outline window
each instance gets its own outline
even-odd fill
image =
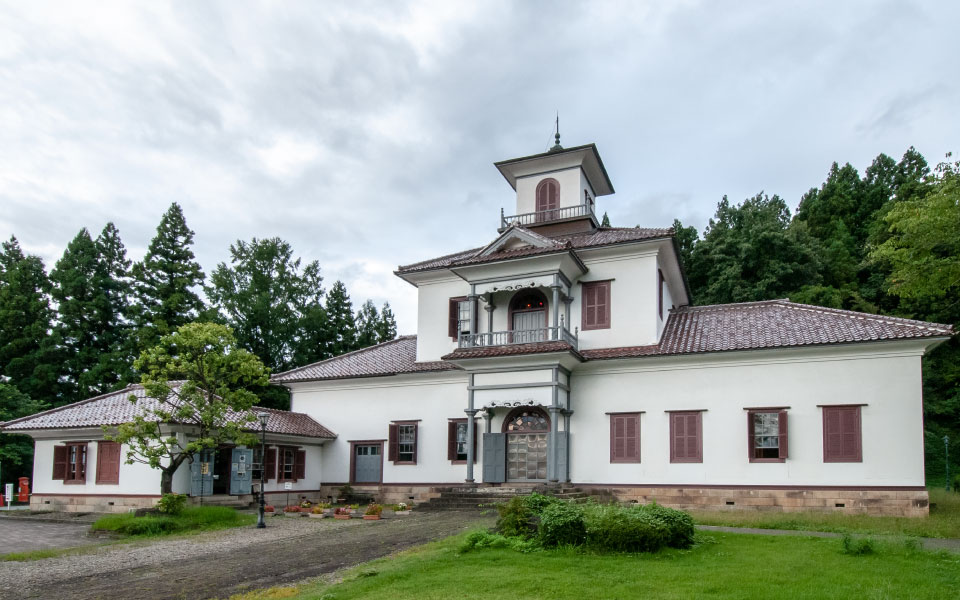
[[[465,463],[467,460],[467,431],[468,423],[467,419],[452,419],[448,421],[448,459],[454,463]],[[475,463],[477,460],[477,429],[475,421],[474,425],[473,454]]]
[[[251,476],[254,483],[258,483],[261,479],[263,467],[263,461],[262,450],[260,446],[255,446],[253,449],[253,455],[251,467]]]
[[[658,313],[661,320],[663,319],[664,291],[664,287],[665,279],[662,271],[658,269]]]
[[[749,410],[748,415],[748,436],[749,458],[750,462],[783,462],[788,456],[787,431],[787,410]]]
[[[54,462],[52,479],[59,480],[69,484],[80,484],[85,483],[86,469],[87,442],[73,443],[54,447]]]
[[[305,478],[305,451],[292,447],[280,447],[278,454],[280,461],[279,465],[278,482],[283,482],[290,481],[294,482]],[[269,474],[269,463],[270,457],[268,453],[267,461]]]
[[[861,426],[861,413],[860,406],[838,405],[836,406],[822,406],[823,416],[823,462],[862,462]]]
[[[97,447],[97,467],[96,484],[119,484],[119,471],[121,459],[121,445],[115,442],[105,441],[99,441]]]
[[[389,425],[389,460],[397,464],[416,464],[417,460],[417,442],[418,424],[415,422],[396,422]]]
[[[610,463],[640,463],[640,413],[619,413],[610,415]]]
[[[581,330],[602,329],[607,329],[611,327],[610,308],[610,295],[611,281],[595,281],[593,282],[583,282],[582,287],[582,321]]]
[[[670,422],[670,463],[702,463],[702,423],[700,411],[691,411],[687,412],[669,412]]]
[[[449,321],[448,328],[448,335],[454,340],[458,339],[460,333],[469,334],[470,330],[470,308],[469,301],[464,297],[458,297],[449,299],[448,316]]]
[[[551,220],[557,218],[559,205],[559,184],[556,179],[548,178],[541,181],[536,188],[536,221],[542,221]]]

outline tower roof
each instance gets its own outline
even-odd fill
[[[596,144],[590,144],[569,148],[555,149],[539,154],[496,162],[494,164],[515,191],[517,179],[524,177],[561,169],[580,166],[583,170],[593,189],[596,196],[611,195],[615,191],[597,149]]]

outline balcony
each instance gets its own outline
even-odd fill
[[[554,222],[589,217],[596,222],[595,203],[591,197],[583,204],[508,216],[504,215],[503,209],[501,209],[501,225],[499,231],[502,231],[514,224],[525,227],[534,226]]]
[[[471,333],[461,333],[458,337],[458,348],[479,348],[559,341],[563,341],[570,344],[574,350],[578,350],[578,332],[571,333],[564,325],[534,329],[502,331],[470,334]]]

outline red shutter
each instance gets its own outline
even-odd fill
[[[447,459],[451,461],[456,460],[456,455],[457,441],[456,437],[458,422],[456,421],[448,421],[448,454]]]
[[[305,450],[295,450],[294,476],[295,480],[300,480],[305,479]]]
[[[747,428],[748,442],[748,459],[752,461],[755,457],[755,432],[754,419],[755,413],[748,411],[747,414],[748,424]]]
[[[842,460],[842,450],[843,444],[841,428],[841,412],[839,407],[823,407],[824,433],[824,461],[830,462],[838,460]]]
[[[671,462],[702,462],[701,417],[700,411],[693,413],[671,413]]]
[[[119,473],[121,446],[117,442],[103,441],[99,441],[97,448],[97,463],[96,484],[119,484]]]
[[[450,298],[448,305],[448,334],[451,338],[456,339],[458,338],[459,328],[458,322],[459,318],[459,300],[455,298]]]
[[[398,428],[397,424],[390,424],[388,430],[388,460],[396,463],[398,455]]]
[[[583,284],[581,309],[582,315],[582,329],[594,329],[609,328],[610,324],[610,281],[588,282]]]
[[[634,414],[625,416],[624,428],[625,442],[625,458],[629,460],[640,461],[639,417],[639,414]]]
[[[687,415],[687,419],[686,458],[693,460],[700,457],[699,446],[700,440],[698,422],[699,414]]]
[[[62,445],[54,446],[53,470],[52,479],[57,480],[65,480],[67,475],[67,446]]]
[[[787,411],[783,410],[779,412],[778,424],[779,426],[779,445],[780,449],[779,454],[779,458],[784,459],[788,458],[788,428]]]
[[[265,473],[264,477],[267,482],[276,478],[277,456],[277,449],[273,447],[266,448],[266,454],[264,463]]]
[[[419,424],[414,424],[413,427],[414,434],[413,449],[413,461],[412,459],[413,464],[417,464],[418,452],[418,432]]]

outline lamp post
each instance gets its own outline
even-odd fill
[[[265,412],[261,412],[256,414],[261,426],[261,450],[260,473],[259,516],[256,528],[265,528],[265,492],[264,488],[265,484],[265,461],[266,457],[265,450],[265,436],[269,414]]]
[[[945,465],[946,469],[945,478],[945,490],[949,491],[951,486],[950,477],[949,449],[949,438],[946,434],[943,439],[945,446]]]

